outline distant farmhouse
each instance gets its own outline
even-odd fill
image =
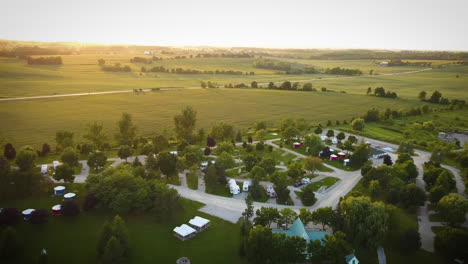
[[[384,62],[380,62],[379,65],[380,66],[389,66],[389,62],[385,61]]]
[[[153,53],[150,51],[144,51],[144,54],[146,55],[150,55]]]

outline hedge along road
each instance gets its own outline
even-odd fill
[[[4,98],[0,98],[0,102],[3,101],[30,100],[41,99],[45,99],[65,97],[81,96],[96,95],[113,94],[122,93],[128,93],[135,92],[134,90],[122,90],[120,91],[109,91],[99,92],[81,93],[67,94],[45,95],[41,96],[21,97]],[[319,78],[304,80],[297,80],[293,82],[296,82],[321,81],[342,79],[353,78],[360,78],[385,76],[389,76],[404,75],[422,72],[432,70],[432,68],[427,68],[421,70],[395,73],[391,73],[375,75],[346,76],[336,77]],[[200,87],[190,87],[176,88],[172,88],[166,87],[168,88],[159,88],[158,90],[164,91],[171,90],[196,89],[204,89]],[[148,89],[143,89],[140,91],[139,89],[137,92],[151,92],[154,90]],[[268,85],[268,83],[259,83],[259,85]],[[276,84],[284,82],[282,81],[277,81]]]

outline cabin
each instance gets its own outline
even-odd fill
[[[64,195],[64,200],[70,200],[76,197],[76,194],[74,193],[68,193]]]
[[[196,217],[194,218],[189,221],[189,225],[194,228],[197,232],[200,232],[204,230],[209,227],[210,220],[198,216],[194,216]]]
[[[55,187],[54,188],[54,193],[56,196],[60,196],[65,194],[65,191],[66,187],[62,186],[57,186]]]
[[[266,190],[267,194],[270,198],[274,198],[276,197],[276,193],[274,189],[273,185],[268,185]]]
[[[333,154],[331,155],[330,156],[330,160],[332,161],[336,161],[338,157],[337,155]]]
[[[189,226],[185,224],[183,224],[179,227],[176,227],[173,229],[174,233],[175,236],[181,240],[184,241],[196,235],[196,230]]]
[[[353,252],[352,254],[350,254],[346,256],[345,257],[346,263],[349,264],[359,264],[359,261],[354,254]]]
[[[338,155],[339,158],[345,158],[346,156],[347,155],[343,152],[339,152]]]
[[[23,211],[22,210],[22,215],[24,220],[29,220],[31,217],[32,212],[36,211],[34,210],[36,209],[27,209]]]
[[[61,213],[61,206],[59,203],[58,205],[54,205],[52,208],[52,211],[53,215],[60,215]]]
[[[251,185],[250,181],[244,181],[243,184],[243,190],[244,192],[248,192],[249,191],[250,183]]]

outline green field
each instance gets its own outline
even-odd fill
[[[122,112],[128,112],[132,114],[141,135],[148,135],[161,131],[165,128],[171,129],[173,125],[173,116],[179,113],[186,106],[193,106],[198,112],[198,118],[197,127],[210,128],[214,123],[223,121],[232,124],[237,128],[246,128],[259,120],[265,120],[276,127],[276,122],[285,118],[302,118],[317,123],[324,123],[328,120],[349,120],[353,117],[359,116],[372,107],[402,109],[422,105],[417,101],[399,100],[335,93],[275,91],[264,90],[220,89],[202,89],[198,90],[186,90],[151,92],[141,95],[131,93],[125,94],[102,95],[58,98],[38,100],[8,101],[0,102],[0,135],[16,145],[32,144],[37,147],[45,142],[54,145],[55,132],[64,129],[74,131],[78,138],[84,130],[86,124],[95,121],[102,122],[109,132],[113,132],[117,127],[116,123]]]
[[[187,200],[183,200],[183,206],[184,210],[172,220],[163,223],[157,222],[151,214],[123,216],[129,230],[131,253],[130,263],[174,263],[179,258],[184,256],[189,258],[194,263],[243,263],[237,251],[241,239],[238,225],[233,224],[197,211],[203,204]],[[22,255],[24,259],[17,263],[34,263],[42,248],[47,248],[49,263],[98,263],[96,256],[96,247],[102,224],[113,217],[113,213],[98,209],[90,213],[82,212],[78,217],[69,219],[61,216],[50,215],[48,224],[37,226],[25,221],[15,227],[21,240],[25,247]],[[212,220],[210,227],[202,233],[187,241],[181,241],[174,236],[172,232],[174,227],[187,222],[196,215]],[[48,209],[61,202],[61,198],[51,195],[13,201],[0,201],[0,207],[16,207],[22,210],[27,208]],[[80,200],[83,196],[78,191]]]

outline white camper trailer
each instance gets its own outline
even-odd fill
[[[53,168],[55,169],[60,165],[59,161],[53,161]]]
[[[250,181],[244,181],[243,184],[243,191],[245,192],[249,191]]]
[[[268,185],[267,188],[267,194],[270,198],[274,198],[276,197],[276,193],[274,189],[273,185]]]
[[[234,179],[230,179],[228,183],[230,191],[231,194],[235,195],[240,193],[240,188],[239,186]]]
[[[45,175],[48,173],[48,166],[49,165],[45,164],[41,166],[41,173]]]

